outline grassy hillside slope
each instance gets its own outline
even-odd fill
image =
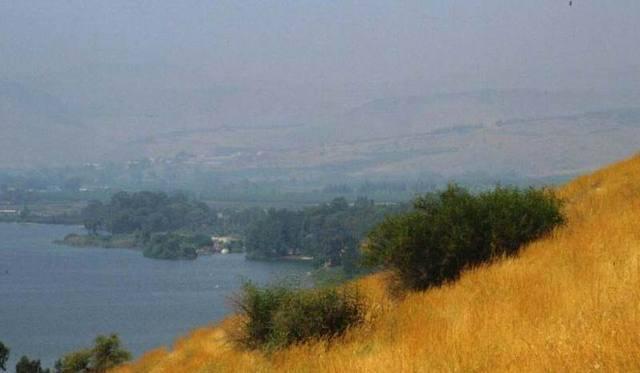
[[[385,296],[382,273],[363,279],[359,285],[368,298],[369,312],[365,325],[352,331],[340,342],[330,346],[320,342],[294,347],[268,357],[256,352],[242,352],[232,347],[227,338],[236,321],[232,317],[219,325],[200,329],[178,341],[172,350],[159,349],[148,353],[137,361],[117,370],[121,372],[201,372],[284,371],[304,372],[327,371],[335,372],[458,371],[640,371],[640,207],[640,155],[574,181],[558,189],[559,195],[567,201],[566,209],[568,224],[549,237],[529,245],[520,256],[469,271],[458,282],[436,289],[414,294],[394,303]]]

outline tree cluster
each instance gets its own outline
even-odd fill
[[[95,339],[93,347],[70,353],[56,361],[53,372],[57,373],[103,373],[114,367],[131,359],[131,354],[122,347],[119,337],[114,334],[107,336],[100,335]],[[40,360],[31,360],[26,356],[22,356],[16,365],[15,369],[16,373],[50,373],[51,369],[41,367]],[[9,357],[10,350],[0,341],[0,370],[6,371],[6,363]]]
[[[204,203],[195,201],[182,194],[168,195],[163,192],[142,191],[134,193],[120,192],[113,195],[109,202],[105,204],[99,201],[92,201],[81,211],[85,228],[94,235],[99,231],[103,230],[113,234],[119,234],[139,232],[147,233],[169,231],[183,228],[195,230],[199,228],[210,224],[211,214],[209,207]]]
[[[245,240],[249,258],[264,259],[270,259],[293,255],[314,257],[317,264],[355,266],[358,259],[357,242],[376,224],[382,221],[387,214],[399,211],[403,208],[399,206],[377,206],[370,200],[361,198],[350,204],[343,198],[337,198],[330,202],[301,210],[273,209],[269,210],[264,217],[254,222],[247,231]]]
[[[194,236],[189,235],[185,236],[175,233],[169,233],[165,234],[159,234],[152,236],[143,251],[143,255],[148,258],[173,260],[182,259],[197,259],[197,254],[196,249],[202,246],[211,245],[211,239],[205,235],[205,241],[204,243],[200,235]]]

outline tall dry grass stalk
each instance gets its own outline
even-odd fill
[[[329,345],[321,341],[293,347],[269,356],[235,348],[228,342],[227,334],[235,328],[233,316],[217,326],[199,329],[179,340],[171,350],[161,349],[149,352],[132,364],[119,368],[117,372],[344,372],[527,371],[640,371],[640,155],[589,175],[581,177],[556,191],[566,202],[567,224],[548,237],[529,245],[519,256],[468,271],[457,282],[395,301],[389,299],[384,290],[384,273],[359,280],[359,289],[367,295],[369,313],[365,325],[350,331],[340,342]]]

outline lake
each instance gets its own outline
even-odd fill
[[[147,350],[164,345],[170,346],[174,340],[194,328],[218,321],[233,310],[228,297],[238,290],[244,278],[261,283],[277,281],[290,277],[304,278],[311,267],[299,263],[247,262],[241,254],[204,256],[192,261],[164,261],[144,258],[141,252],[121,249],[98,249],[76,248],[54,245],[52,241],[73,232],[82,232],[80,227],[26,224],[0,224],[0,339],[11,349],[10,372],[20,356],[25,354],[34,359],[40,359],[45,367],[52,367],[55,360],[67,352],[90,346],[98,334],[117,333],[131,352],[136,356]]]

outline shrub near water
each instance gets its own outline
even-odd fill
[[[239,311],[244,321],[237,341],[242,345],[251,349],[260,348],[271,350],[316,338],[332,338],[342,335],[347,329],[363,321],[364,306],[356,290],[349,288],[294,289],[283,286],[276,286],[260,288],[248,282],[244,287],[242,293],[236,303]]]
[[[508,188],[499,187],[492,191],[474,195],[460,187],[451,184],[448,189],[438,194],[419,198],[414,202],[415,212],[389,218],[370,233],[363,247],[366,261],[371,265],[381,265],[393,269],[397,276],[400,287],[404,289],[421,290],[456,279],[464,268],[486,262],[500,256],[515,254],[522,245],[541,236],[563,222],[561,211],[561,202],[549,192],[543,190]]]
[[[56,372],[63,373],[93,372],[98,373],[106,372],[110,369],[131,359],[131,353],[124,349],[119,338],[115,333],[108,336],[101,335],[96,337],[93,348],[84,349],[67,354],[56,362]]]

